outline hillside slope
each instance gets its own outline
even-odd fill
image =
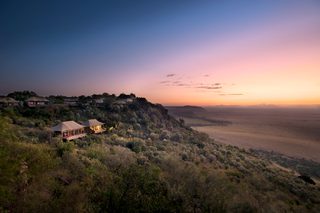
[[[127,212],[301,212],[317,212],[320,207],[320,193],[319,182],[315,185],[308,184],[298,177],[294,171],[258,156],[254,153],[231,146],[227,146],[216,143],[205,134],[197,132],[185,126],[182,120],[178,121],[169,115],[163,106],[150,103],[146,99],[123,95],[118,97],[106,95],[103,106],[86,104],[90,97],[80,98],[84,102],[76,107],[55,104],[47,107],[33,109],[22,107],[2,109],[0,116],[0,210],[14,212]],[[49,128],[60,121],[68,120],[83,121],[89,118],[95,118],[105,123],[110,130],[104,134],[88,136],[82,139],[67,142],[63,142],[57,138],[51,138]],[[53,102],[57,97],[50,97]]]

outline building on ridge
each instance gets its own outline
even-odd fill
[[[87,132],[97,134],[97,133],[101,133],[106,131],[106,129],[102,126],[105,124],[95,119],[91,119],[89,120],[88,120],[84,122],[82,122],[82,126],[83,124],[86,128]]]
[[[85,126],[82,125],[74,121],[64,121],[66,122],[62,122],[55,126],[50,129],[54,132],[54,136],[60,135],[59,136],[64,140],[68,140],[66,141],[72,140],[86,136],[85,130]]]

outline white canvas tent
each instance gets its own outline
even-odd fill
[[[66,122],[62,122],[55,126],[51,128],[52,131],[56,133],[61,133],[63,139],[70,140],[72,140],[78,138],[83,137],[86,135],[84,131],[84,126],[75,122],[76,121],[64,121]]]
[[[0,97],[0,107],[14,106],[18,106],[19,105],[19,101],[17,101],[14,99],[10,97]]]
[[[30,98],[26,100],[26,102],[29,107],[33,107],[42,106],[48,105],[49,101],[49,100],[43,97],[30,97]]]
[[[95,119],[91,119],[82,123],[85,127],[91,131],[91,132],[96,133],[101,133],[107,130],[102,127],[103,124],[105,124]]]
[[[82,122],[83,125],[87,127],[96,126],[105,124],[95,119],[89,119],[88,121]]]

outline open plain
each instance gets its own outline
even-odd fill
[[[190,126],[194,129],[206,133],[218,142],[234,145],[248,149],[259,149],[278,152],[290,156],[304,158],[320,162],[320,107],[211,107],[201,111],[200,108],[187,109],[171,108],[169,106],[169,110],[173,115],[184,119],[186,124]]]

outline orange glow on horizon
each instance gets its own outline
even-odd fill
[[[209,33],[203,37],[199,38],[195,36],[179,45],[171,41],[153,46],[158,40],[151,40],[146,49],[140,48],[132,53],[142,54],[135,60],[125,60],[120,57],[116,61],[119,66],[109,67],[104,63],[99,64],[90,63],[77,69],[72,79],[72,84],[68,82],[59,94],[77,95],[107,92],[111,94],[134,93],[138,96],[145,97],[150,101],[166,105],[259,105],[263,104],[286,105],[320,105],[320,42],[319,13],[312,7],[306,12],[281,14],[261,22],[246,26],[234,32],[227,31],[221,36]],[[184,35],[178,34],[179,38],[184,39]],[[81,92],[77,92],[81,86]],[[123,52],[127,52],[126,47]]]
[[[227,41],[217,44],[216,48],[207,45],[207,46],[191,50],[178,57],[169,59],[167,63],[164,63],[162,70],[175,70],[174,75],[168,78],[164,74],[170,73],[165,71],[159,72],[163,75],[157,75],[144,76],[150,83],[138,82],[145,87],[137,92],[151,99],[150,100],[167,105],[182,105],[186,104],[195,105],[256,105],[263,104],[286,105],[320,105],[320,33],[309,27],[305,29],[310,31],[309,35],[306,31],[300,35],[294,35],[295,30],[289,29],[293,35],[292,37],[278,36],[278,34],[282,35],[282,32],[273,32],[274,35],[272,39],[263,37],[261,32],[258,37],[254,34],[250,35],[254,42],[246,42],[234,40],[232,46],[228,45]],[[222,89],[215,89],[213,85],[219,85]],[[217,47],[220,52],[216,55]],[[133,88],[138,86],[134,83]]]
[[[285,98],[266,98],[254,99],[252,100],[241,97],[233,98],[235,97],[227,98],[217,98],[207,99],[199,97],[199,98],[184,99],[184,98],[179,99],[172,97],[173,98],[152,99],[149,100],[156,103],[160,103],[164,105],[196,105],[203,106],[226,105],[238,105],[242,106],[257,105],[277,105],[281,106],[282,105],[306,105],[304,106],[313,105],[320,105],[320,95],[317,97],[310,97],[297,99]]]

